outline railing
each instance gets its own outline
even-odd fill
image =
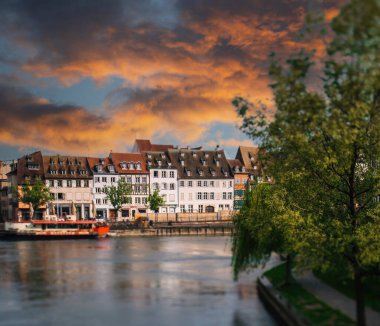
[[[136,219],[142,218],[146,218],[151,221],[158,222],[210,222],[223,221],[232,221],[233,217],[236,212],[232,211],[219,211],[221,212],[207,213],[150,213],[142,214],[140,213],[136,214]]]

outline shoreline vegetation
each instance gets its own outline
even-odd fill
[[[290,283],[286,283],[286,263],[277,266],[265,272],[262,277],[267,279],[273,287],[271,290],[268,285],[266,289],[274,293],[273,297],[277,297],[277,304],[282,305],[284,309],[277,315],[278,319],[284,312],[291,318],[292,314],[295,313],[297,317],[296,322],[301,325],[355,325],[355,322],[350,318],[338,310],[334,309],[324,302],[319,299],[309,292],[294,280]],[[273,309],[273,303],[266,302],[270,307],[272,311],[276,314],[276,309]],[[263,281],[260,286],[265,286]]]

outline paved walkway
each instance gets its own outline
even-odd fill
[[[356,319],[356,310],[355,301],[342,294],[329,286],[322,282],[311,273],[313,272],[308,272],[301,275],[296,276],[296,280],[306,289],[320,299],[333,308],[337,309],[351,318],[355,321]],[[373,310],[369,308],[366,308],[366,317],[368,326],[380,326],[380,313]]]

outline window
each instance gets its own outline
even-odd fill
[[[223,199],[227,199],[227,193],[225,192],[223,192]]]
[[[153,183],[152,186],[153,190],[158,190],[159,188],[159,184],[157,183]]]
[[[192,201],[192,193],[189,193],[188,195],[189,201]]]
[[[233,187],[233,181],[229,181],[229,187]]]
[[[97,187],[96,189],[96,193],[102,193],[102,188]]]
[[[210,200],[214,200],[214,192],[211,192],[210,195]]]
[[[198,212],[201,213],[203,212],[203,205],[198,205]]]
[[[72,180],[67,180],[67,187],[72,187]]]
[[[167,176],[167,175],[166,171],[162,171],[161,174],[162,178],[166,178]]]
[[[175,176],[175,175],[174,171],[170,171],[170,178],[174,178]]]
[[[142,204],[147,204],[147,197],[142,197]]]
[[[210,181],[210,187],[214,187],[215,186],[215,182],[214,181]]]
[[[175,184],[174,183],[170,183],[170,190],[175,190]]]
[[[153,171],[153,177],[158,178],[158,171]]]
[[[58,187],[62,187],[62,180],[58,180],[58,184],[57,182]]]
[[[97,165],[97,172],[102,172],[103,170],[103,169],[102,165]]]
[[[142,166],[140,162],[139,161],[136,165],[136,169],[139,170],[143,169],[142,168]]]
[[[203,184],[204,187],[207,187],[208,186],[208,182],[206,181],[204,181]]]
[[[222,183],[222,187],[225,188],[226,186],[226,181],[223,181]]]
[[[135,199],[135,203],[137,204],[141,204],[141,198],[140,197],[136,197]]]
[[[126,169],[127,167],[127,166],[126,162],[121,162],[120,165],[122,169]]]
[[[115,181],[115,177],[111,177],[111,183],[114,183]]]
[[[169,196],[169,202],[174,202],[175,200],[175,195],[171,194]]]
[[[230,205],[228,204],[225,205],[225,210],[229,210],[230,209]]]
[[[243,184],[246,184],[247,180],[246,178],[243,178],[242,181]]]
[[[202,187],[202,181],[198,181],[197,185],[198,183],[198,187]]]
[[[81,180],[76,180],[76,187],[81,187]]]
[[[191,213],[193,213],[193,205],[188,205],[188,211]]]
[[[101,204],[101,199],[96,199],[96,204]]]
[[[49,185],[50,187],[54,187],[54,180],[49,180]]]
[[[115,171],[114,166],[113,165],[109,165],[108,168],[109,172],[114,173]]]
[[[140,183],[141,178],[136,176],[135,179],[136,183]]]
[[[180,200],[183,201],[184,199],[184,193],[180,193]]]
[[[142,177],[142,183],[146,184],[147,182],[147,177]]]
[[[193,186],[193,182],[192,181],[188,181],[188,187],[192,187]]]
[[[228,199],[232,199],[232,192],[229,192],[228,195]]]
[[[181,213],[184,213],[185,211],[185,205],[180,205],[180,209]]]
[[[219,204],[219,211],[223,210],[223,204]]]
[[[162,183],[162,188],[163,190],[167,190],[167,183]]]
[[[64,194],[62,193],[57,193],[57,199],[60,200],[64,200]]]
[[[127,178],[127,183],[132,183],[132,178],[133,177],[129,176]]]
[[[180,187],[184,187],[184,181],[180,181]]]
[[[107,177],[102,177],[102,182],[107,182]]]
[[[129,210],[122,210],[122,217],[127,217],[125,218],[129,217]]]
[[[102,201],[105,206],[107,203],[107,199],[103,199]]]
[[[236,178],[235,180],[235,184],[239,184],[239,178]]]
[[[208,194],[209,193],[205,192],[203,194],[203,199],[206,200],[208,199]]]
[[[95,181],[96,183],[100,182],[100,177],[95,177]]]
[[[89,187],[89,180],[84,180],[84,187]]]
[[[197,194],[197,199],[200,200],[202,199],[202,194],[203,193],[199,192]]]
[[[189,170],[186,171],[187,176],[191,176],[191,171]]]

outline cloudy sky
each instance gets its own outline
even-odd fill
[[[16,158],[37,148],[47,152],[87,155],[108,155],[109,151],[128,151],[136,138],[148,138],[157,143],[171,143],[175,145],[202,145],[211,149],[218,144],[226,150],[228,156],[234,156],[238,145],[248,145],[252,142],[238,130],[239,121],[230,102],[237,95],[270,104],[271,100],[267,70],[269,52],[276,51],[281,58],[304,47],[306,42],[296,37],[302,28],[305,13],[323,11],[329,21],[338,11],[342,0],[123,0],[1,0],[0,8],[0,160]],[[307,44],[307,48],[323,49],[323,40],[315,38]]]

